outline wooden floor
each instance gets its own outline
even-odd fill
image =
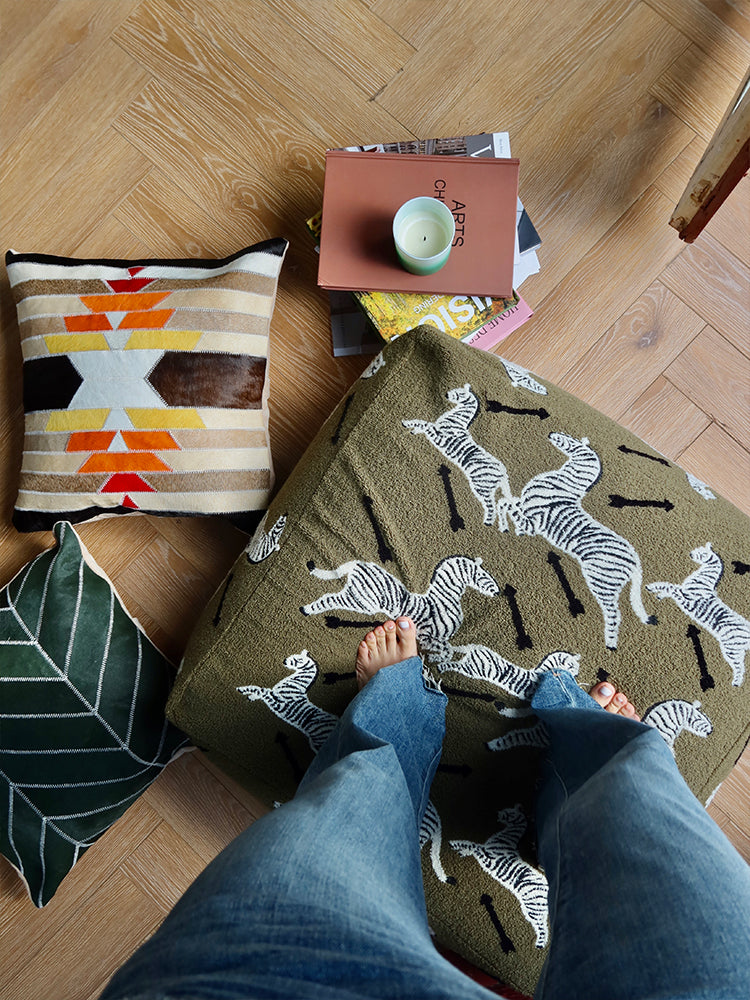
[[[272,328],[272,441],[279,483],[284,480],[322,420],[367,362],[364,358],[332,359],[327,300],[316,287],[316,259],[303,220],[319,208],[325,148],[355,143],[507,129],[521,165],[521,196],[543,238],[542,271],[521,288],[536,316],[501,346],[504,356],[562,385],[620,421],[750,514],[750,180],[745,179],[696,243],[686,247],[668,224],[671,211],[750,61],[750,2],[739,0],[322,0],[0,0],[1,215],[3,248],[84,256],[222,256],[269,235],[291,239]],[[180,758],[81,861],[44,912],[31,906],[12,868],[0,858],[0,997],[15,1000],[87,1000],[96,996],[115,968],[155,929],[177,897],[213,856],[260,812],[259,804],[195,753]],[[235,529],[195,519],[132,517],[83,526],[83,538],[156,643],[178,660],[192,622],[246,541]],[[20,535],[9,525],[22,444],[21,365],[15,317],[3,271],[0,353],[0,584],[52,541],[49,534]],[[744,855],[750,859],[750,755],[747,751],[709,809]]]

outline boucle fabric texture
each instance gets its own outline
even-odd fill
[[[426,326],[390,343],[337,407],[275,499],[251,542],[210,603],[193,634],[167,709],[172,721],[216,754],[268,803],[291,797],[302,773],[356,689],[353,668],[357,642],[376,623],[405,612],[416,620],[427,672],[449,697],[444,751],[421,833],[425,884],[431,926],[445,945],[521,991],[533,991],[549,938],[546,880],[535,859],[532,797],[545,735],[528,705],[539,672],[555,667],[572,671],[584,688],[606,676],[628,691],[647,722],[663,734],[692,790],[704,803],[732,767],[750,735],[750,684],[744,676],[750,637],[750,522],[744,514],[629,432],[564,391],[493,355],[470,348]]]
[[[13,523],[21,531],[49,529],[60,517],[75,523],[105,514],[141,512],[165,515],[222,515],[247,529],[256,527],[259,515],[248,514],[266,508],[274,478],[268,437],[267,374],[269,331],[280,270],[288,244],[285,239],[271,239],[221,260],[87,260],[7,252],[6,265],[17,310],[23,357],[25,440],[20,484]]]

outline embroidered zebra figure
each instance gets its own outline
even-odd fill
[[[700,701],[669,700],[652,705],[642,717],[642,721],[656,729],[664,739],[674,755],[674,742],[684,730],[702,738],[708,737],[714,731],[711,721],[700,709]]]
[[[462,597],[468,586],[489,597],[496,596],[500,590],[492,576],[482,568],[482,559],[457,555],[446,557],[436,566],[426,593],[412,593],[394,576],[377,563],[356,561],[346,562],[334,570],[310,569],[312,575],[321,580],[339,580],[345,578],[345,584],[340,591],[328,593],[301,608],[304,615],[314,615],[333,610],[345,610],[367,615],[384,614],[388,619],[406,615],[414,620],[419,638],[425,650],[445,656],[449,650],[448,641],[463,622]]]
[[[732,669],[733,678],[732,686],[741,686],[744,679],[746,654],[750,648],[750,622],[724,603],[718,596],[717,587],[723,575],[724,567],[721,557],[713,551],[710,542],[689,552],[691,558],[699,567],[679,585],[668,582],[655,582],[647,585],[647,589],[660,599],[671,598],[685,614],[714,637],[719,643],[723,657]]]
[[[256,530],[250,542],[245,549],[248,561],[258,564],[280,548],[279,541],[285,527],[288,515],[282,514],[273,525],[269,532],[265,532],[266,513]]]
[[[644,624],[656,624],[656,617],[648,615],[641,600],[642,568],[638,554],[630,543],[611,529],[597,521],[582,507],[581,501],[601,477],[601,463],[598,455],[589,445],[588,438],[576,439],[564,433],[554,432],[549,435],[549,442],[569,458],[561,468],[540,474],[530,480],[523,489],[517,503],[508,507],[518,534],[541,535],[552,545],[579,562],[586,583],[603,613],[605,643],[608,649],[616,649],[621,617],[619,605],[620,593],[630,583],[630,602],[634,612]]]
[[[386,363],[381,351],[373,360],[361,374],[360,379],[366,380],[374,376]]]
[[[549,744],[548,733],[542,721],[538,720],[530,726],[523,728],[514,728],[507,733],[490,741],[485,742],[487,749],[494,752],[501,752],[507,750],[521,748],[546,748]]]
[[[317,753],[338,721],[338,717],[310,702],[307,692],[317,678],[318,665],[309,655],[307,649],[286,658],[283,663],[292,674],[283,678],[270,688],[253,685],[240,686],[236,690],[251,701],[262,700],[278,718],[300,731],[306,736],[313,751]]]
[[[523,388],[534,393],[544,395],[548,394],[547,388],[531,376],[527,370],[502,358],[500,359],[513,386],[517,388]]]
[[[512,500],[509,481],[505,465],[472,438],[469,428],[479,411],[479,401],[467,383],[462,387],[449,390],[445,397],[455,405],[432,422],[417,419],[403,420],[402,424],[414,434],[423,434],[447,460],[457,466],[465,475],[472,493],[482,505],[484,512],[484,524],[492,526],[497,520],[501,531],[508,531],[506,507],[499,509],[496,500],[496,495],[499,488],[507,506]]]
[[[692,489],[702,497],[707,500],[716,500],[716,494],[712,491],[708,485],[687,471],[685,474],[688,482]]]
[[[440,856],[442,843],[442,824],[437,810],[432,801],[429,799],[419,832],[419,840],[420,852],[429,842],[430,846],[430,857],[433,869],[439,880],[444,883],[455,882],[446,873],[443,867]]]
[[[543,873],[523,860],[516,848],[526,828],[526,820],[519,805],[499,811],[498,819],[503,826],[482,845],[466,840],[450,840],[451,846],[464,857],[473,856],[485,872],[515,895],[519,902],[524,916],[534,929],[537,948],[546,946],[548,938],[548,883]]]
[[[580,654],[573,654],[563,651],[556,651],[544,657],[536,668],[526,668],[520,667],[507,660],[494,650],[486,646],[472,644],[463,646],[452,647],[454,652],[462,654],[460,659],[438,664],[438,668],[441,673],[450,671],[455,672],[476,680],[486,681],[501,688],[508,693],[523,701],[530,701],[542,674],[553,669],[566,670],[576,677],[579,670]]]

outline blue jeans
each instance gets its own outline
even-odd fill
[[[380,670],[353,701],[310,767],[293,800],[256,822],[227,847],[194,883],[155,934],[114,977],[100,1000],[163,998],[199,1000],[412,998],[489,999],[496,995],[468,979],[434,950],[428,929],[417,835],[442,747],[446,697],[424,686],[419,658]],[[539,857],[550,882],[551,947],[535,996],[547,1000],[626,1000],[697,998],[745,1000],[750,994],[750,870],[687,788],[662,737],[648,726],[605,712],[565,673],[544,675],[531,704],[549,729],[551,745],[538,798]]]

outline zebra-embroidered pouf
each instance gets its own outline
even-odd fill
[[[357,689],[353,671],[356,643],[373,624],[405,612],[415,619],[427,667],[449,698],[444,752],[420,835],[430,924],[443,944],[519,990],[532,992],[548,945],[547,883],[536,862],[532,821],[533,787],[545,736],[528,706],[539,674],[553,667],[570,670],[586,688],[605,674],[627,690],[649,724],[661,731],[694,793],[705,802],[731,768],[750,736],[750,681],[745,679],[750,632],[750,519],[604,415],[518,367],[424,326],[390,343],[338,406],[276,498],[251,542],[209,605],[194,632],[167,713],[199,746],[211,749],[268,804],[291,797],[308,763]]]

